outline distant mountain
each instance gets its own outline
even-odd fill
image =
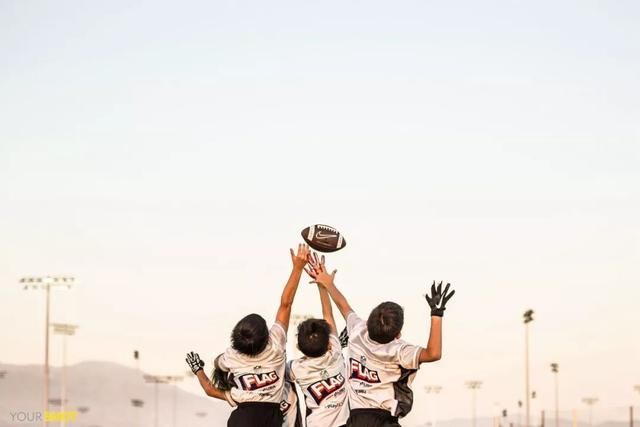
[[[135,427],[154,427],[154,385],[145,383],[140,372],[117,364],[105,362],[87,362],[67,367],[67,393],[70,410],[88,406],[89,411],[84,414],[79,412],[77,422],[68,426]],[[173,393],[176,392],[178,421],[175,427],[200,427],[225,426],[230,410],[229,406],[224,402],[186,392],[169,384],[159,384],[158,389],[158,427],[173,427]],[[0,427],[41,427],[41,423],[12,422],[11,414],[20,411],[31,413],[41,410],[42,382],[42,366],[30,366],[0,365],[0,371],[6,371],[4,378],[0,379]],[[51,397],[59,397],[59,381],[61,369],[51,367]],[[132,398],[144,400],[143,408],[134,408],[131,403]],[[198,412],[208,414],[203,417],[196,416]],[[50,410],[59,410],[59,407],[51,406]],[[57,426],[57,422],[50,425]]]
[[[108,362],[86,362],[67,367],[67,382],[69,409],[84,407],[90,408],[87,413],[80,413],[76,422],[67,427],[154,427],[154,385],[145,383],[140,372],[128,367]],[[224,402],[187,392],[168,384],[160,384],[158,388],[158,427],[173,427],[173,402],[174,390],[177,401],[177,420],[176,427],[208,427],[225,426],[231,408]],[[0,371],[6,371],[4,377],[0,379],[0,427],[41,427],[41,423],[12,422],[11,414],[20,411],[30,413],[41,410],[42,376],[42,366],[0,365]],[[471,420],[466,419],[439,420],[436,424],[402,424],[408,427],[471,427]],[[61,369],[51,367],[51,397],[59,397],[59,384]],[[610,422],[595,423],[593,427],[629,427],[629,422]],[[493,419],[480,417],[477,421],[477,427],[494,427]],[[131,398],[144,400],[143,408],[134,408],[131,404]],[[573,427],[570,420],[560,419],[560,427]],[[548,417],[546,427],[555,427],[553,421]],[[205,417],[198,417],[197,413],[206,413]],[[52,405],[52,411],[60,408]],[[585,427],[584,421],[577,427]],[[58,422],[50,425],[57,426]]]
[[[448,420],[442,420],[437,422],[436,424],[428,423],[419,424],[412,427],[471,427],[472,423],[470,419],[452,419]],[[608,422],[594,423],[593,427],[629,427],[629,422],[607,421]],[[493,427],[494,423],[493,419],[479,417],[476,421],[476,425],[479,427]],[[572,420],[559,419],[559,427],[573,427]],[[544,427],[555,427],[555,424],[552,419],[548,419]],[[578,424],[579,427],[585,427],[584,421]],[[539,424],[533,427],[540,427]]]

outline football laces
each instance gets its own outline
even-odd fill
[[[317,229],[318,228],[325,231],[329,231],[334,233],[337,234],[337,230],[329,226],[323,225],[317,225]]]

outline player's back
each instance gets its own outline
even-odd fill
[[[262,352],[254,356],[246,355],[232,348],[228,349],[216,359],[216,366],[232,373],[236,387],[232,387],[229,393],[232,401],[236,403],[253,402],[268,402],[280,404],[283,395],[286,358],[286,334],[281,324],[275,323],[270,330],[268,343]]]
[[[332,333],[329,338],[331,347],[321,357],[304,357],[290,361],[288,365],[287,376],[298,384],[304,393],[307,410],[306,423],[307,427],[336,427],[345,425],[349,416],[348,392],[344,374],[345,366],[339,339]]]
[[[388,412],[395,417],[405,416],[411,409],[413,402],[413,394],[410,387],[419,366],[419,355],[422,347],[409,344],[400,339],[395,339],[390,342],[382,344],[371,339],[367,330],[367,323],[352,312],[347,319],[347,325],[349,336],[347,371],[349,386],[349,396],[351,409],[380,409]]]

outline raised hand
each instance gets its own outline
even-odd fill
[[[305,270],[313,280],[309,283],[314,283],[326,287],[333,285],[333,283],[337,270],[333,270],[331,274],[327,273],[325,263],[325,256],[318,257],[317,253],[313,252],[309,258],[308,263],[308,267],[305,267]]]
[[[339,336],[339,340],[341,345],[341,348],[344,348],[348,346],[349,337],[347,327],[345,327],[341,332]]]
[[[319,257],[317,252],[312,252],[308,258],[308,263],[307,261],[308,268],[305,268],[305,271],[312,277],[325,270],[325,256],[323,255]]]
[[[431,294],[424,295],[431,309],[431,315],[434,316],[442,317],[446,308],[445,307],[446,304],[451,298],[455,293],[455,289],[449,292],[450,283],[447,283],[443,293],[442,288],[442,281],[436,286],[435,280],[431,286]]]
[[[205,366],[205,362],[201,360],[199,354],[194,352],[189,352],[186,357],[186,361],[193,373],[195,375],[198,371],[203,370],[204,366]]]
[[[294,268],[302,270],[307,263],[309,256],[310,250],[308,245],[304,244],[298,244],[297,252],[294,253],[294,249],[290,249],[291,258]]]

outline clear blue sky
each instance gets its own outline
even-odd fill
[[[420,343],[426,341],[427,310],[420,296],[433,278],[452,281],[458,291],[446,315],[444,361],[424,367],[415,385],[444,384],[441,416],[459,415],[465,379],[484,379],[480,412],[490,415],[496,402],[511,409],[522,396],[522,312],[531,306],[539,313],[532,332],[532,374],[542,402],[550,408],[552,385],[547,363],[561,363],[564,408],[578,407],[584,394],[598,394],[605,408],[629,404],[633,383],[640,383],[639,292],[640,186],[640,3],[631,1],[441,2],[150,2],[0,1],[0,361],[12,363],[39,363],[42,358],[42,295],[22,291],[15,282],[23,274],[74,273],[82,283],[72,293],[54,295],[54,320],[74,321],[82,325],[71,346],[70,361],[100,359],[129,363],[132,348],[140,348],[148,371],[181,372],[183,352],[194,349],[210,357],[224,349],[231,326],[244,312],[257,311],[272,319],[288,267],[288,247],[297,243],[299,229],[312,222],[325,222],[343,229],[350,246],[329,260],[339,269],[338,282],[363,316],[380,300],[396,300],[407,309],[406,339]],[[296,312],[319,313],[315,290],[302,285]],[[419,406],[414,419],[426,414]]]

